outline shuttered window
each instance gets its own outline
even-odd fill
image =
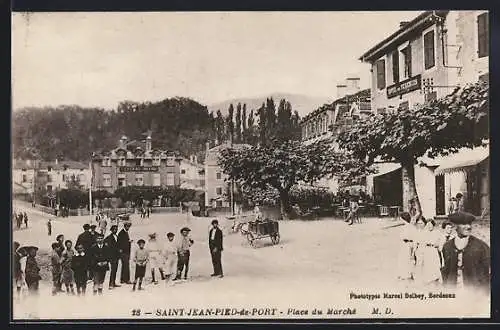
[[[393,79],[393,83],[398,83],[399,81],[399,53],[397,50],[393,52],[391,58],[392,56],[392,69]]]
[[[386,87],[385,68],[385,60],[383,59],[381,59],[376,62],[377,86],[378,89],[383,89]]]
[[[478,54],[479,58],[488,56],[489,52],[489,28],[488,13],[484,13],[480,15],[479,15],[477,20],[478,34]]]
[[[433,30],[424,34],[424,62],[425,68],[426,70],[431,68],[435,66],[435,47],[434,34],[434,30]]]

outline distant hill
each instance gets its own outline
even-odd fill
[[[305,95],[284,93],[273,93],[265,96],[249,98],[239,98],[225,101],[214,104],[208,106],[209,111],[215,112],[220,109],[222,114],[226,116],[228,108],[231,103],[236,107],[237,103],[247,104],[248,111],[252,109],[258,109],[267,98],[272,97],[277,106],[281,99],[285,99],[291,103],[293,111],[298,110],[300,117],[303,117],[317,108],[326,103],[331,103],[334,99],[333,95],[331,98],[323,97],[313,97]]]

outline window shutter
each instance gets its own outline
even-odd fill
[[[410,78],[412,75],[412,60],[411,47],[409,44],[405,52],[406,56],[405,57],[405,63],[407,74],[407,78]]]
[[[393,82],[395,83],[399,82],[399,53],[397,50],[392,53],[392,64],[393,78]]]
[[[434,31],[428,31],[424,36],[424,58],[425,68],[426,70],[431,68],[434,67],[435,63],[434,35]]]
[[[383,89],[386,87],[385,82],[385,60],[383,59],[381,59],[377,61],[376,69],[377,71],[377,85],[378,89]]]

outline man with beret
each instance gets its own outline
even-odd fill
[[[221,261],[221,255],[223,248],[223,235],[222,231],[218,226],[218,220],[214,219],[211,223],[212,227],[209,232],[209,246],[214,272],[211,277],[218,276],[221,278],[223,277],[223,273]]]
[[[121,286],[116,284],[116,275],[118,266],[118,262],[120,255],[118,244],[118,234],[117,236],[118,226],[113,224],[110,229],[111,233],[106,237],[104,241],[108,247],[109,253],[110,272],[109,285],[109,289],[112,289],[116,287],[120,287]]]
[[[124,226],[120,232],[119,232],[117,240],[122,268],[121,267],[120,283],[125,284],[133,284],[130,280],[130,264],[131,242],[130,237],[128,232],[131,226],[131,222],[125,222]]]
[[[93,273],[93,278],[94,284],[93,291],[94,295],[99,294],[101,295],[103,290],[103,284],[105,277],[106,273],[109,269],[110,251],[108,246],[104,242],[104,235],[100,234],[97,234],[96,239],[96,243],[90,248],[88,253],[90,261],[90,266]]]
[[[180,231],[181,235],[178,250],[178,258],[177,271],[177,275],[174,280],[180,280],[184,269],[184,279],[188,279],[187,278],[189,267],[190,252],[190,248],[194,242],[189,236],[189,232],[192,231],[187,227],[183,227]]]
[[[451,287],[466,287],[476,289],[483,289],[489,293],[490,279],[490,248],[486,243],[471,234],[472,227],[471,224],[475,219],[474,215],[464,212],[458,212],[449,215],[449,221],[456,225],[456,237],[446,242],[443,247],[443,252],[444,266],[442,270],[443,280],[443,285]]]

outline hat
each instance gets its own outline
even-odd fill
[[[211,224],[213,225],[214,224],[218,224],[218,220],[217,219],[213,219],[215,220],[212,220]]]
[[[138,245],[142,244],[140,243],[145,244],[145,240],[143,239],[139,239],[137,242]]]
[[[112,225],[110,228],[111,231],[115,229],[118,229],[118,226],[116,225]]]
[[[175,236],[175,234],[171,232],[168,232],[166,236],[169,237]]]
[[[83,225],[83,229],[85,230],[90,229],[90,225],[86,223],[86,224]]]
[[[104,238],[104,234],[100,233],[97,233],[96,237]]]
[[[95,229],[97,226],[95,224],[91,224],[93,225],[90,225],[90,229]]]
[[[458,212],[456,213],[451,214],[448,216],[448,220],[452,223],[459,225],[470,224],[475,220],[475,216],[469,213],[465,212]]]
[[[187,227],[183,227],[180,231],[181,233],[185,231],[190,232],[188,231],[192,231]]]
[[[27,255],[29,251],[34,249],[36,252],[38,249],[38,247],[32,246],[24,246],[20,248],[16,251],[20,254],[23,255]]]
[[[152,233],[148,235],[150,238],[156,238],[156,233]]]

